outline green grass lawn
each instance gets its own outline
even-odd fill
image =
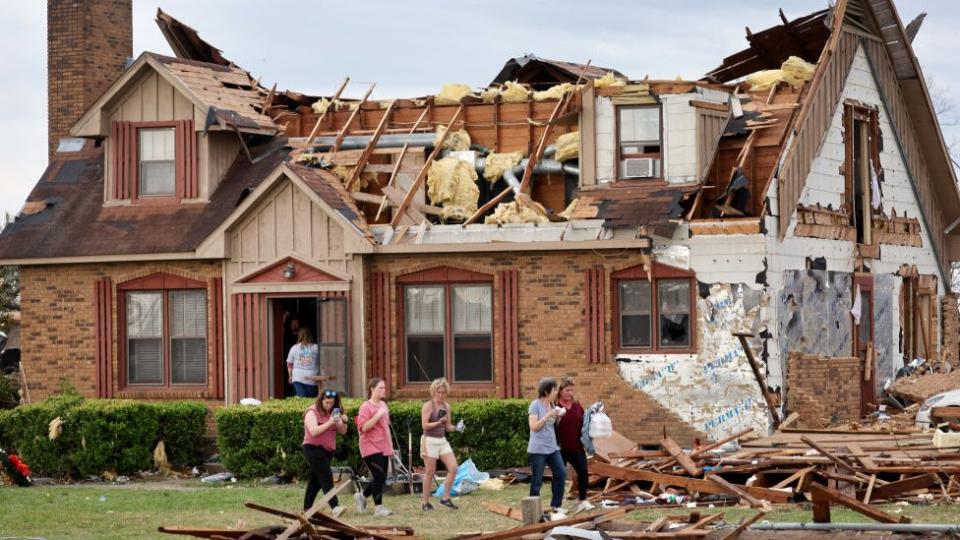
[[[297,511],[302,505],[303,485],[263,486],[246,483],[206,486],[194,480],[175,484],[142,484],[122,486],[83,485],[75,486],[49,486],[26,488],[0,487],[0,537],[34,537],[50,539],[176,538],[156,532],[159,526],[253,527],[279,523],[277,518],[245,508],[242,503],[250,501],[289,511]],[[501,491],[480,491],[457,499],[462,510],[455,512],[440,508],[428,513],[419,512],[419,499],[411,496],[387,496],[384,502],[396,513],[389,517],[357,516],[351,504],[342,519],[355,524],[392,524],[414,527],[418,535],[433,539],[447,538],[459,532],[474,531],[492,531],[514,526],[516,522],[486,511],[481,502],[491,500],[518,507],[529,487],[522,485],[509,487]],[[899,507],[890,505],[882,508],[892,513],[900,509],[917,523],[960,523],[960,505],[920,506]],[[808,521],[812,517],[809,510],[797,505],[782,505],[766,517],[772,521]],[[685,514],[689,509],[651,510],[632,512],[632,519],[650,521],[666,513]],[[727,523],[733,523],[755,511],[745,508],[724,508],[713,510],[701,509],[701,512],[724,511]],[[849,511],[833,509],[833,520],[837,522],[861,522],[869,519]],[[341,504],[352,503],[352,496],[347,494]],[[549,493],[549,484],[543,491],[545,498]]]

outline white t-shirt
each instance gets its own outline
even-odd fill
[[[318,374],[319,366],[318,354],[319,349],[317,344],[305,344],[297,343],[290,348],[286,362],[288,364],[293,364],[293,373],[292,377],[294,382],[300,382],[305,384],[316,385],[315,381],[306,379],[307,376],[314,376]]]

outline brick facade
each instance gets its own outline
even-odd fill
[[[498,270],[517,269],[519,277],[518,308],[520,381],[521,397],[533,399],[538,379],[546,376],[574,378],[577,384],[578,399],[587,404],[601,398],[606,405],[616,430],[642,444],[657,444],[664,431],[682,444],[688,444],[696,437],[706,438],[674,413],[623,380],[610,354],[604,363],[590,363],[586,351],[586,331],[584,292],[587,270],[599,267],[604,269],[606,284],[603,288],[608,300],[605,304],[606,351],[615,352],[611,343],[610,273],[642,263],[638,252],[569,252],[528,252],[481,254],[384,255],[373,256],[367,269],[369,273],[382,272],[389,277],[389,340],[391,396],[402,398],[422,398],[427,394],[424,387],[403,388],[400,351],[402,335],[396,281],[398,276],[442,266],[463,269],[497,276]],[[498,395],[500,389],[493,385],[484,389],[454,389],[454,397],[490,397]],[[374,371],[373,362],[368,362],[368,376],[385,376]],[[367,302],[367,328],[371,325],[374,315]],[[494,306],[494,330],[498,325],[499,310]],[[501,357],[495,336],[494,359]],[[505,368],[501,362],[495,361],[495,373]],[[495,289],[501,285],[495,277],[493,285]]]
[[[127,59],[132,56],[132,0],[47,0],[48,79],[48,136],[49,156],[53,155],[60,138],[67,136],[68,130],[123,72]]]
[[[121,263],[27,266],[21,268],[23,363],[32,399],[37,402],[56,392],[61,379],[65,379],[83,395],[89,397],[97,397],[97,382],[96,283],[108,277],[114,290],[111,312],[113,374],[118,374],[117,284],[160,272],[205,282],[222,276],[220,262],[194,261],[158,263]],[[204,401],[211,405],[223,402],[213,398],[213,392],[180,392],[176,391],[148,392],[125,390],[115,375],[112,391],[114,397],[157,399],[187,399]],[[208,334],[208,356],[211,360],[215,340]]]
[[[861,418],[861,395],[862,361],[859,357],[821,357],[791,353],[788,362],[788,393],[787,411],[800,413],[801,417],[797,425],[812,428],[824,428],[839,422],[852,421]]]
[[[954,369],[960,368],[960,312],[958,312],[958,296],[952,293],[945,295],[942,299],[942,337],[943,343],[944,359],[951,364]]]

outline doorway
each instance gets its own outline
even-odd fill
[[[855,276],[854,295],[859,294],[860,310],[859,321],[854,320],[855,353],[861,360],[863,368],[861,380],[861,417],[865,416],[873,410],[872,404],[876,403],[875,381],[876,373],[876,355],[874,347],[874,319],[873,280],[872,276]],[[854,303],[859,299],[854,298]]]
[[[279,398],[295,396],[294,388],[288,381],[286,359],[290,349],[297,341],[297,332],[300,327],[308,328],[319,348],[319,374],[335,377],[335,379],[321,383],[321,387],[344,392],[349,388],[348,371],[348,306],[346,296],[312,296],[278,297],[269,299],[270,304],[272,353],[272,397]]]

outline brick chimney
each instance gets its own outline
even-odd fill
[[[60,139],[68,136],[69,129],[87,109],[123,72],[127,61],[132,55],[132,0],[47,0],[48,82],[48,139],[49,157],[53,156]]]

